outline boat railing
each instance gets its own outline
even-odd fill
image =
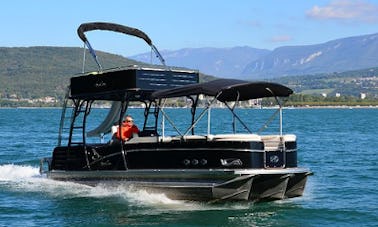
[[[292,134],[287,134],[282,136],[276,135],[268,135],[246,134],[212,134],[210,135],[190,135],[182,136],[176,135],[178,136],[142,136],[134,137],[124,143],[127,144],[152,143],[162,142],[163,143],[169,143],[173,141],[179,141],[181,140],[186,141],[195,140],[216,141],[246,141],[263,142],[266,150],[277,150],[283,143],[288,142],[296,142],[296,136]]]
[[[186,136],[182,136],[182,138],[184,141],[187,140],[203,140],[205,139],[206,141],[207,137],[208,136],[200,135],[184,135]]]
[[[216,135],[211,134],[209,135],[195,135],[175,136],[160,136],[159,139],[160,142],[171,142],[176,140],[191,141],[195,140],[216,141],[261,141],[261,137],[259,135],[253,134],[214,134]]]
[[[214,141],[261,141],[261,136],[256,134],[215,134],[217,135],[212,135],[208,136],[208,139]]]
[[[148,143],[157,143],[155,142],[169,143],[173,141],[191,141],[195,140],[214,141],[261,141],[261,137],[259,135],[253,134],[231,134],[233,135],[225,134],[221,134],[217,135],[194,135],[178,136],[180,135],[174,136],[160,136],[134,137],[124,143],[127,144]]]
[[[132,138],[129,140],[124,143],[126,144],[131,144],[148,143],[157,143],[158,141],[158,137],[154,136],[149,136],[145,137],[136,137]]]
[[[296,140],[296,136],[291,134],[287,134],[289,135],[265,135],[261,136],[261,140],[264,144],[264,147],[266,151],[272,151],[281,150],[285,150],[285,142],[295,142]]]

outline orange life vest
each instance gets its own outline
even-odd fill
[[[124,122],[121,126],[121,129],[118,128],[117,132],[115,134],[116,138],[124,140],[127,140],[131,138],[134,133],[139,133],[139,130],[137,126],[136,125],[132,125],[132,126],[129,124]],[[121,138],[120,136],[121,134]]]

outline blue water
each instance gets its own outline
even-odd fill
[[[296,134],[298,139],[299,155],[298,160],[300,166],[309,167],[314,173],[309,180],[303,197],[287,200],[263,203],[229,203],[212,205],[196,202],[170,200],[162,194],[150,194],[144,191],[134,191],[120,187],[109,188],[105,185],[92,187],[66,182],[59,182],[47,179],[38,173],[39,159],[50,155],[53,148],[56,144],[60,109],[0,109],[0,226],[119,226],[137,225],[142,226],[325,226],[378,226],[378,109],[284,109],[284,132]],[[268,118],[273,110],[250,110],[242,109],[237,111],[241,118],[245,118],[255,133]],[[227,123],[232,119],[225,115],[225,110],[213,109],[211,115],[214,119],[211,133],[220,133],[232,128]],[[186,109],[167,110],[173,120],[184,122]],[[141,125],[141,110],[132,109],[131,113]],[[199,132],[206,133],[206,125],[202,120],[198,128]],[[106,110],[99,110],[94,116],[93,121],[100,116],[106,114]],[[265,133],[276,132],[278,127],[268,127]],[[180,129],[185,130],[187,125],[179,124]],[[259,120],[258,116],[264,116],[264,121]],[[168,129],[166,133],[172,133],[174,129]]]

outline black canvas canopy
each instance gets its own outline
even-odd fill
[[[198,84],[184,86],[177,88],[171,89],[167,89],[154,92],[151,97],[154,99],[169,98],[203,94],[204,95],[212,96],[216,96],[218,100],[223,102],[228,101],[243,101],[251,99],[261,98],[268,97],[286,97],[292,94],[294,92],[289,88],[280,84],[267,82],[250,82],[241,80],[229,79],[220,79],[212,81]]]
[[[88,48],[91,54],[96,62],[98,66],[100,72],[102,69],[102,67],[97,57],[95,52],[84,33],[88,31],[99,30],[112,31],[134,36],[143,39],[151,48],[159,59],[163,65],[165,65],[165,61],[155,46],[150,39],[147,34],[140,30],[135,28],[117,24],[113,23],[101,22],[91,22],[89,23],[84,23],[79,26],[77,30],[78,35]]]
[[[150,45],[152,45],[152,42],[150,38],[142,31],[138,29],[130,27],[112,23],[100,22],[94,22],[90,23],[85,23],[81,24],[77,30],[77,32],[80,38],[83,42],[87,42],[87,39],[84,33],[88,31],[97,30],[104,30],[118,32],[123,33],[128,35],[132,35],[143,39],[144,40]]]

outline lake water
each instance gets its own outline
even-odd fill
[[[378,226],[378,109],[346,109],[284,109],[284,132],[297,134],[299,151],[298,157],[299,165],[310,168],[315,174],[308,179],[308,183],[303,197],[281,201],[261,203],[236,202],[221,204],[208,204],[197,202],[170,200],[162,194],[150,194],[144,191],[129,191],[123,188],[110,188],[105,185],[94,187],[90,187],[72,183],[53,181],[39,175],[39,158],[50,156],[53,148],[56,144],[60,115],[60,109],[0,109],[0,226],[118,226],[138,225],[143,226],[326,226]],[[258,115],[268,119],[272,110],[252,110],[240,109],[237,113],[251,125],[251,130],[256,132],[264,121],[258,121]],[[215,108],[211,114],[214,119],[211,134],[220,133],[229,128],[228,122],[231,118],[225,115],[225,110]],[[181,122],[185,116],[185,109],[172,109],[168,111],[173,120]],[[141,124],[141,110],[130,109],[137,123]],[[197,130],[206,132],[206,124],[201,123]],[[267,133],[278,129],[273,127],[267,129]],[[106,110],[99,110],[99,115],[106,114]]]

